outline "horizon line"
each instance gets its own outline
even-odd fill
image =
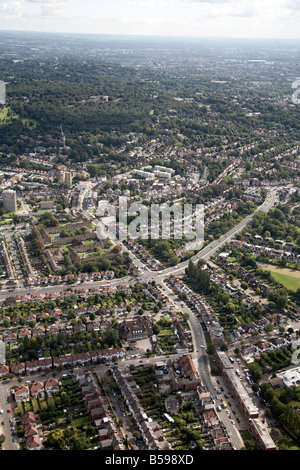
[[[52,31],[47,31],[10,29],[0,29],[0,34],[3,33],[38,34],[68,35],[91,36],[107,36],[109,37],[114,36],[123,37],[142,38],[146,38],[183,39],[221,39],[242,40],[265,41],[300,41],[300,37],[298,38],[293,38],[287,37],[283,38],[273,37],[255,37],[225,36],[216,36],[176,35],[168,34],[164,35],[160,34],[151,34],[117,33],[105,33],[83,32]]]

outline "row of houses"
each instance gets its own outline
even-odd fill
[[[213,450],[232,450],[233,446],[231,442],[228,437],[228,435],[224,426],[220,421],[214,408],[210,408],[212,409],[207,409],[203,411],[201,416],[202,424],[202,429],[208,434],[212,441],[212,446]]]
[[[251,297],[250,297],[246,295],[244,290],[233,285],[224,275],[225,274],[216,273],[212,271],[210,271],[210,278],[211,282],[218,284],[231,296],[235,298],[240,301],[246,301],[246,304],[250,304],[252,302]]]
[[[27,274],[29,276],[33,276],[36,274],[34,269],[30,261],[26,247],[23,238],[19,235],[17,236],[16,237],[16,241],[22,260],[24,266]]]
[[[235,270],[238,276],[241,280],[246,282],[254,289],[259,288],[261,293],[262,297],[267,297],[272,288],[266,284],[261,282],[257,277],[250,273],[244,268],[240,266],[237,266],[233,263],[229,261],[223,256],[218,256],[216,261],[226,268],[230,270]]]
[[[26,402],[33,398],[33,399],[38,397],[43,398],[47,395],[50,395],[57,392],[61,384],[58,379],[50,378],[44,382],[40,381],[41,382],[35,382],[31,384],[27,385],[28,384],[22,384],[15,388],[12,392],[14,399],[16,403],[22,402]]]
[[[252,255],[260,255],[277,259],[285,258],[290,261],[297,262],[295,263],[300,263],[300,256],[297,252],[291,251],[287,251],[283,249],[276,249],[265,246],[251,244],[243,241],[237,240],[232,240],[229,244],[229,249],[237,249],[244,252],[251,252]]]
[[[101,321],[90,321],[86,323],[80,322],[75,325],[68,324],[59,326],[51,325],[45,329],[43,326],[37,326],[33,329],[25,328],[21,328],[19,331],[15,332],[12,331],[2,337],[3,342],[7,344],[11,344],[16,343],[22,339],[25,338],[31,339],[32,338],[42,337],[50,335],[67,334],[71,334],[74,332],[99,331],[111,328],[112,324],[109,320],[105,320]],[[1,340],[1,334],[0,337]]]
[[[200,295],[194,292],[180,279],[173,275],[168,276],[168,281],[171,286],[177,293],[181,293],[185,294],[187,301],[191,303],[193,308],[201,318],[207,330],[209,331],[212,342],[216,345],[222,344],[223,340],[223,329],[220,324],[213,309],[211,307]]]
[[[141,392],[131,374],[127,373],[122,373],[117,367],[113,367],[112,374],[119,386],[122,396],[126,403],[140,432],[147,449],[153,451],[162,451],[171,450],[172,448],[170,444],[166,439],[158,423],[149,417],[140,402],[139,397],[141,397]]]
[[[27,450],[40,450],[43,448],[41,439],[43,435],[41,425],[39,421],[39,415],[32,412],[27,412],[22,415],[21,420],[24,429],[24,433],[26,445]]]
[[[148,296],[155,302],[163,301],[163,296],[159,290],[156,286],[150,283],[148,284],[144,284],[143,287],[143,292]]]
[[[6,245],[4,240],[1,240],[0,245],[0,250],[1,254],[5,267],[6,272],[8,279],[13,280],[15,279],[15,274],[7,249]]]
[[[172,320],[172,324],[174,332],[174,337],[176,338],[178,342],[175,348],[177,354],[187,354],[189,349],[189,344],[187,344],[191,342],[191,332],[182,325],[182,321],[181,318],[175,317],[173,317]],[[172,312],[169,314],[172,316]]]
[[[93,314],[97,316],[103,316],[107,314],[121,314],[119,313],[127,314],[127,304],[122,303],[118,305],[101,306],[91,305],[86,307],[82,307],[72,310],[67,309],[63,310],[57,308],[50,312],[42,312],[38,314],[30,314],[25,317],[25,323],[29,324],[32,322],[39,323],[47,321],[54,317],[60,319],[64,319],[68,318],[70,313],[74,313],[79,320],[82,316]],[[48,332],[48,333],[55,334],[59,332],[68,332],[72,327],[68,325],[64,326],[59,329],[53,325],[47,327],[43,333],[41,324],[31,331],[25,327],[18,331],[18,334],[12,335],[12,341],[18,337],[22,338],[25,336],[31,337],[32,336],[36,337],[40,334],[43,335]],[[105,320],[101,320],[95,323],[91,321],[84,325],[78,324],[73,327],[74,331],[82,330],[81,331],[96,329],[106,329],[111,327],[111,322],[106,319]],[[0,325],[2,325],[6,322],[9,322],[10,326],[18,325],[22,317],[18,316],[4,316],[0,318]],[[131,308],[131,312],[136,312],[142,307],[142,303],[138,302],[133,304],[128,304]]]
[[[108,348],[110,349],[74,354],[67,354],[56,357],[42,358],[32,361],[28,361],[20,363],[13,363],[9,366],[4,366],[0,371],[1,372],[0,377],[4,377],[11,373],[18,376],[40,372],[45,370],[54,369],[60,366],[63,367],[69,367],[84,366],[90,364],[109,362],[126,358],[126,353],[124,348]]]
[[[288,242],[284,240],[276,239],[275,240],[271,237],[264,237],[258,234],[253,235],[250,233],[246,232],[245,234],[244,232],[244,238],[250,242],[254,241],[256,245],[262,245],[267,246],[271,243],[274,243],[281,246],[285,251],[289,252],[296,251],[297,247],[297,244],[292,242]]]
[[[107,313],[116,313],[123,312],[126,306],[123,304],[121,305],[115,305],[107,307],[103,306],[99,307],[95,305],[91,305],[86,307],[80,307],[75,310],[76,317],[80,317],[83,315],[88,315],[92,313],[96,315],[104,315]],[[74,312],[72,310],[66,309],[62,310],[57,308],[49,312],[43,312],[36,314],[31,313],[25,317],[25,323],[35,322],[37,323],[46,321],[53,317],[61,319],[68,318],[69,314]],[[5,321],[9,322],[11,326],[18,325],[21,317],[16,315],[11,317],[7,316],[0,317],[0,325],[3,325]],[[107,328],[110,323],[109,320],[104,320],[101,322],[101,326],[103,329]]]
[[[75,379],[78,383],[80,387],[84,402],[92,420],[97,429],[99,440],[99,450],[125,450],[125,447],[123,443],[123,439],[114,421],[107,402],[102,393],[95,377],[90,371],[80,373],[75,376]]]
[[[125,292],[127,295],[132,293],[130,286],[122,285],[118,285],[116,286],[100,286],[87,289],[83,288],[77,288],[73,290],[69,290],[57,292],[56,291],[52,292],[40,293],[25,294],[22,296],[15,296],[9,297],[4,301],[6,305],[14,304],[17,302],[25,303],[30,302],[38,302],[56,300],[57,296],[62,300],[71,296],[72,295],[77,295],[80,299],[85,299],[91,296],[98,294],[101,296],[115,295],[119,292]]]
[[[164,266],[158,261],[153,258],[142,245],[138,244],[134,239],[128,238],[127,240],[127,244],[128,246],[132,251],[137,253],[142,259],[150,268],[151,270],[158,271],[164,269]]]
[[[200,419],[202,423],[202,430],[207,433],[211,440],[213,450],[232,450],[233,448],[232,442],[230,441],[230,437],[226,428],[220,420],[216,412],[215,405],[211,394],[203,384],[197,388],[197,392],[200,403],[201,409],[200,415]]]
[[[299,335],[297,331],[293,333],[288,333],[283,337],[273,337],[268,341],[264,341],[260,342],[255,345],[250,345],[243,350],[243,357],[247,357],[247,360],[259,360],[263,353],[267,353],[273,351],[286,347],[293,347],[293,342],[299,340]],[[271,366],[270,369],[271,371]]]
[[[75,275],[74,274],[58,275],[49,275],[48,277],[36,276],[28,275],[27,282],[29,286],[43,286],[63,284],[67,282],[71,283],[80,282],[84,282],[100,280],[110,280],[114,279],[114,272],[109,270],[101,272],[83,273],[79,273]]]

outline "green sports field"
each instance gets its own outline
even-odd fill
[[[273,278],[278,282],[288,289],[296,292],[299,287],[300,289],[300,271],[294,271],[290,269],[286,268],[280,268],[270,265],[269,265],[265,268],[270,271]]]

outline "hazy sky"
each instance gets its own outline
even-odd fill
[[[169,36],[216,36],[262,38],[300,38],[300,0],[168,0],[0,0],[0,30],[20,30],[112,34],[164,35]]]

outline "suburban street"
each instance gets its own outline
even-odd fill
[[[188,265],[189,260],[179,264],[175,267],[168,268],[158,272],[152,271],[126,247],[119,241],[122,250],[127,251],[132,260],[141,273],[136,278],[130,277],[108,281],[98,281],[78,283],[79,288],[90,289],[88,288],[106,285],[126,285],[138,282],[150,282],[155,279],[156,284],[162,291],[172,302],[176,310],[188,314],[191,331],[194,347],[194,352],[192,356],[195,366],[202,384],[206,387],[213,397],[216,397],[216,389],[221,387],[226,390],[224,383],[218,385],[215,378],[211,376],[209,361],[206,351],[206,346],[204,333],[199,321],[194,312],[176,296],[164,281],[171,274],[182,274]],[[253,214],[244,219],[236,226],[217,240],[214,241],[198,252],[191,260],[196,263],[201,258],[208,261],[219,249],[226,244],[252,220]],[[17,448],[17,444],[13,442],[13,438],[10,427],[10,415],[8,411],[11,405],[7,402],[8,390],[12,385],[17,384],[16,380],[12,381],[4,381],[0,388],[0,406],[4,410],[1,420],[3,430],[6,436],[6,440],[3,447],[8,450]],[[10,292],[0,292],[0,300],[4,300],[8,297],[27,294],[38,293],[56,292],[58,296],[60,292],[66,289],[67,285],[56,285],[45,287],[36,287],[18,288]],[[221,420],[225,427],[235,449],[240,449],[244,445],[235,424],[226,409],[218,412]],[[277,201],[275,191],[271,190],[268,195],[265,201],[257,210],[267,211],[275,205]],[[127,366],[138,363],[138,359],[130,359],[120,363],[120,367]],[[157,356],[144,360],[149,364],[157,362]],[[96,371],[105,370],[104,366],[96,366]],[[166,360],[165,356],[159,356],[159,359]],[[242,422],[242,415],[239,420]],[[71,287],[76,288],[76,284]],[[172,355],[172,359],[177,356]],[[30,378],[34,381],[34,376]]]
[[[191,309],[185,304],[183,304],[168,286],[162,282],[163,291],[168,295],[175,307],[175,311],[177,310],[189,314],[189,324],[191,329],[194,347],[194,352],[192,356],[195,366],[201,380],[202,385],[204,385],[214,398],[216,395],[216,389],[218,385],[215,378],[211,376],[208,356],[206,352],[206,345],[204,333],[199,320]],[[229,436],[235,449],[241,449],[244,445],[240,435],[236,427],[232,424],[231,420],[225,410],[218,412],[218,413],[222,422],[226,428]],[[222,387],[226,390],[224,383]]]
[[[170,274],[177,275],[182,274],[189,264],[189,260],[183,262],[174,267],[167,268],[158,272],[152,271],[120,241],[118,243],[124,251],[127,251],[132,260],[141,272],[138,279],[144,282],[148,282],[154,279],[158,283],[162,281]],[[236,226],[217,240],[213,241],[191,258],[192,262],[196,262],[201,258],[208,261],[220,248],[233,239],[235,235],[245,228],[253,218],[253,213],[244,219]],[[55,292],[60,293],[68,287],[64,284],[42,287],[27,287],[17,288],[13,290],[4,292],[0,292],[0,301],[4,301],[7,297],[16,296],[20,296],[29,293],[34,293],[38,291],[40,293],[51,293]],[[262,205],[257,208],[255,212],[261,210],[266,212],[274,206],[277,200],[275,191],[271,189],[266,199]],[[86,289],[99,286],[108,285],[108,281],[94,281],[79,283],[80,288]],[[109,281],[109,285],[123,285],[135,282],[132,277],[124,277],[126,278],[116,279]]]
[[[0,392],[0,407],[3,411],[3,413],[0,417],[0,433],[5,434],[5,441],[2,447],[5,450],[16,450],[20,447],[17,442],[13,442],[12,428],[10,420],[13,419],[12,415],[9,411],[12,405],[9,390],[11,386],[11,382],[8,380],[6,380],[1,383]],[[16,386],[18,384],[17,379],[15,382]]]

